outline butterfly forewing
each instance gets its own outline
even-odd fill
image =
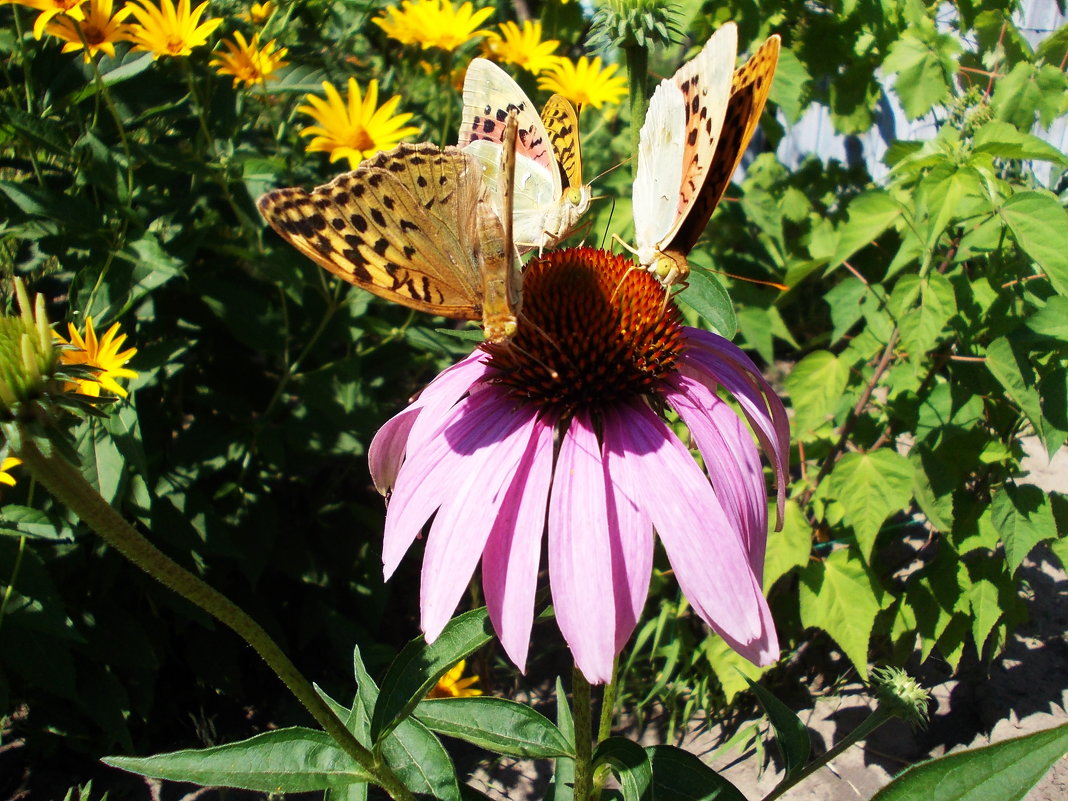
[[[548,170],[557,170],[544,123],[529,99],[516,82],[501,68],[486,59],[476,58],[469,65],[465,78],[463,92],[463,113],[458,144],[462,149],[472,142],[484,140],[502,145],[504,138],[504,128],[510,111],[516,113],[518,130],[516,144],[517,154],[531,159]]]
[[[550,143],[559,165],[563,182],[573,189],[582,189],[582,167],[578,117],[575,107],[564,96],[553,94],[542,109],[541,117],[545,125]]]
[[[493,211],[476,160],[455,148],[440,149],[427,143],[401,146],[364,163],[357,169],[309,192],[297,188],[281,189],[265,194],[259,201],[260,210],[271,226],[297,249],[334,274],[381,297],[412,308],[448,317],[483,320],[485,275],[505,275],[512,267],[512,258],[502,258],[504,229]],[[492,335],[499,339],[505,337],[496,327]]]
[[[772,84],[780,46],[779,35],[768,38],[746,64],[733,73],[731,91],[714,156],[689,212],[683,219],[677,232],[666,249],[684,254],[689,252],[697,242],[721,198],[745,152],[759,122]]]
[[[521,282],[520,263],[514,247],[512,210],[516,162],[517,116],[513,111],[506,120],[499,170],[499,192],[502,202],[503,215],[499,219],[488,199],[479,204],[479,220],[480,240],[484,243],[483,262],[483,322],[487,341],[496,342],[512,337],[517,329],[517,317],[521,301]]]
[[[679,192],[678,207],[679,220],[685,220],[697,199],[716,155],[731,90],[731,79],[737,52],[737,27],[732,23],[727,22],[706,43],[698,55],[679,69],[672,79],[682,92],[685,100],[685,142],[682,160],[683,177]]]

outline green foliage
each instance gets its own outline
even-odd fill
[[[484,611],[461,615],[432,646],[412,641],[416,577],[407,563],[388,589],[380,573],[382,500],[372,489],[364,457],[374,433],[432,374],[471,350],[465,335],[331,279],[265,229],[254,200],[271,187],[321,184],[342,167],[305,150],[299,106],[324,81],[379,80],[382,99],[399,93],[423,139],[452,143],[460,114],[452,72],[477,51],[472,42],[453,54],[393,43],[372,23],[370,5],[312,1],[284,5],[262,30],[291,51],[277,81],[248,90],[213,72],[205,47],[186,58],[160,58],[128,49],[85,63],[53,37],[33,40],[26,7],[0,6],[0,275],[23,274],[52,300],[52,319],[120,321],[138,349],[131,399],[71,430],[80,464],[93,486],[183,565],[227,591],[284,643],[300,665],[315,665],[326,699],[347,691],[351,646],[358,641],[354,703],[334,705],[353,732],[419,792],[447,799],[463,794],[438,733],[506,754],[558,758],[553,798],[571,797],[574,731],[566,704],[558,706],[557,723],[498,699],[427,702],[424,694],[449,667],[492,637]],[[1031,46],[1013,21],[1011,2],[957,2],[958,19],[943,20],[938,2],[841,2],[833,11],[795,0],[737,3],[709,0],[679,5],[677,18],[645,3],[618,4],[614,30],[597,30],[607,58],[621,60],[609,43],[688,37],[677,50],[654,55],[656,73],[670,74],[686,49],[728,18],[738,21],[743,48],[776,31],[784,48],[770,100],[788,126],[819,106],[840,134],[869,134],[890,93],[910,117],[936,120],[913,140],[892,142],[884,158],[889,174],[874,181],[861,164],[809,159],[790,170],[768,151],[747,164],[744,184],[732,186],[691,258],[695,268],[681,297],[689,319],[733,338],[765,363],[791,406],[794,465],[783,531],[770,533],[764,580],[787,654],[809,639],[841,651],[862,676],[874,661],[935,654],[955,667],[968,647],[993,658],[1023,616],[1024,563],[1041,542],[1063,561],[1068,555],[1065,498],[1037,488],[1022,470],[1023,442],[1035,438],[1048,456],[1062,450],[1068,431],[1068,157],[1038,135],[1068,111],[1067,28]],[[100,546],[84,526],[21,477],[0,511],[0,711],[27,703],[33,714],[18,724],[34,749],[56,737],[81,750],[150,753],[180,740],[209,748],[112,761],[131,770],[270,791],[329,789],[331,799],[366,797],[357,768],[315,731],[287,728],[224,745],[186,723],[189,709],[278,694],[274,680],[231,636]],[[762,674],[697,622],[663,569],[654,575],[651,603],[620,663],[621,703],[641,716],[655,698],[668,709],[668,736],[683,721],[733,700]],[[741,798],[695,758],[664,745],[644,752],[614,742],[599,754],[620,778],[624,797]],[[583,110],[585,172],[592,177],[633,154],[627,110]],[[620,169],[597,181],[589,240],[630,230],[630,178]],[[576,3],[533,6],[563,50],[577,51],[589,23]],[[759,691],[793,770],[804,759],[795,722]],[[240,4],[221,2],[226,31],[255,29],[236,17]],[[765,114],[765,144],[775,146],[786,132]],[[285,721],[298,713],[281,701],[259,712]],[[401,649],[378,689],[371,678]],[[236,754],[248,769],[223,776]]]
[[[891,784],[876,793],[872,801],[904,801],[924,797],[935,797],[949,801],[970,801],[994,797],[1008,801],[1020,801],[1053,765],[1068,752],[1068,723],[1061,726],[990,745],[953,754],[909,768]]]

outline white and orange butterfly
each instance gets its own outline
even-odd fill
[[[637,171],[632,196],[636,252],[642,267],[656,274],[666,286],[684,282],[689,273],[688,255],[706,227],[748,145],[763,111],[777,64],[780,42],[778,34],[767,39],[745,65],[734,70],[737,50],[737,27],[727,22],[708,41],[697,56],[678,70],[672,78],[661,81],[653,95],[640,133]]]
[[[522,251],[550,247],[567,235],[591,204],[591,189],[581,180],[581,155],[577,114],[571,103],[559,95],[551,97],[540,116],[523,90],[504,70],[487,59],[473,59],[467,71],[463,91],[463,112],[458,145],[482,164],[486,180],[493,192],[502,184],[496,173],[500,163],[501,137],[508,112],[515,111],[518,117],[518,133],[514,195],[515,244]],[[501,210],[500,195],[496,193],[497,209]]]
[[[488,342],[505,342],[516,333],[521,296],[519,260],[512,242],[511,214],[498,215],[476,158],[454,147],[439,148],[431,143],[403,144],[364,161],[357,169],[309,192],[299,188],[276,189],[259,198],[258,207],[270,225],[297,250],[333,274],[380,297],[408,307],[447,317],[482,321]],[[495,189],[504,209],[510,212],[517,123],[514,114],[502,125],[504,145],[496,171],[504,185]]]

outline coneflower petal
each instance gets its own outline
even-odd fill
[[[563,435],[554,476],[548,516],[549,575],[557,623],[573,654],[576,664],[590,683],[610,682],[615,651],[615,618],[610,537],[606,505],[606,492],[600,448],[588,414],[579,411]]]
[[[487,438],[485,430],[471,432],[463,438],[458,435],[452,443],[454,451],[465,454],[462,466],[453,464],[454,472],[443,481],[444,493],[428,537],[422,568],[421,591],[421,622],[427,641],[432,642],[446,625],[468,586],[499,512],[507,497],[507,490],[531,440],[534,427],[540,425],[529,407],[509,413],[490,402],[487,407],[509,424]]]
[[[644,405],[632,404],[627,429],[629,445],[623,452],[627,467],[647,479],[640,483],[643,505],[649,512],[683,592],[701,618],[723,636],[745,657],[763,664],[777,656],[777,642],[766,603],[750,567],[740,535],[731,525],[709,482],[686,448],[658,417]]]
[[[483,554],[482,571],[483,589],[489,614],[502,645],[509,657],[521,671],[525,670],[534,613],[534,603],[546,517],[546,511],[553,472],[553,422],[539,421],[534,428],[497,516]]]
[[[717,496],[742,537],[755,575],[761,580],[767,533],[767,500],[765,482],[758,452],[749,430],[734,411],[707,386],[686,376],[676,376],[670,383],[675,390],[665,393],[666,400],[678,413],[692,434],[703,459]]]

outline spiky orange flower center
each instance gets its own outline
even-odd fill
[[[566,413],[582,409],[592,411],[649,393],[673,369],[684,347],[679,313],[656,278],[621,256],[589,247],[554,251],[530,262],[524,269],[522,306],[518,332],[508,344],[483,346],[491,355],[490,364],[498,370],[496,381],[508,387],[516,397]]]

